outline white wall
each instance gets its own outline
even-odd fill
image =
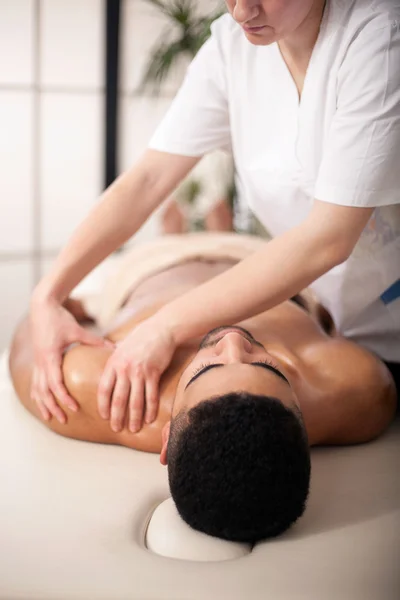
[[[101,193],[103,180],[105,0],[0,0],[0,241],[0,350],[6,346],[18,319],[27,309],[31,291],[36,281],[48,268],[55,256]],[[119,171],[127,169],[144,148],[156,125],[167,109],[184,73],[185,65],[171,78],[160,97],[138,96],[137,89],[151,47],[169,26],[168,22],[143,0],[123,0],[121,18],[120,136]],[[139,239],[152,237],[158,233],[157,215],[149,221],[138,235]],[[207,11],[221,0],[198,0],[199,11]]]
[[[127,169],[140,154],[145,147],[158,123],[166,112],[183,79],[189,60],[182,60],[174,69],[162,88],[162,93],[156,96],[149,90],[139,96],[138,88],[144,74],[151,49],[167,36],[174,36],[174,31],[169,20],[153,6],[143,0],[124,0],[122,4],[121,58],[120,109],[120,149],[119,162],[121,171]],[[148,239],[158,234],[158,221],[159,213],[156,213],[136,236],[135,240]],[[223,0],[193,0],[199,14],[207,14],[224,5]]]
[[[0,248],[0,348],[5,346],[18,318],[27,309],[30,293],[35,282],[101,192],[102,178],[101,167],[103,139],[103,102],[104,6],[102,0],[0,0],[0,173],[1,195]]]

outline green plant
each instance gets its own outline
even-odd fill
[[[154,94],[158,92],[171,70],[182,57],[186,57],[190,62],[211,34],[210,28],[213,21],[225,13],[225,9],[217,9],[207,16],[198,16],[196,9],[196,0],[147,0],[145,1],[159,9],[171,22],[166,31],[161,37],[161,41],[153,48],[140,85],[139,91],[143,92],[144,88],[152,84]],[[171,35],[171,24],[173,24],[177,35]]]
[[[182,58],[187,58],[188,64],[211,35],[211,24],[226,12],[225,3],[221,0],[221,6],[213,10],[209,15],[199,16],[196,6],[198,0],[144,0],[159,10],[169,21],[168,27],[160,37],[161,41],[152,48],[138,92],[141,93],[151,85],[153,94],[159,93],[163,84],[174,67]],[[202,183],[199,179],[189,176],[179,187],[175,192],[178,202],[193,210],[203,189]],[[235,212],[236,192],[234,180],[226,191],[226,200],[229,207]],[[191,219],[191,230],[197,231],[204,228],[203,219],[197,215],[194,209]],[[266,235],[261,224],[252,216],[248,232]]]
[[[188,178],[186,187],[184,191],[184,195],[186,203],[190,205],[194,205],[198,197],[202,190],[202,185],[200,181],[196,179],[192,179]]]

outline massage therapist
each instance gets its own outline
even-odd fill
[[[128,413],[130,431],[138,431],[145,422],[153,422],[158,410],[158,382],[178,345],[217,326],[235,323],[284,301],[309,285],[332,314],[339,331],[383,358],[398,378],[400,359],[400,0],[225,0],[229,13],[214,22],[211,36],[190,65],[184,83],[141,158],[103,193],[102,198],[82,223],[31,297],[31,317],[35,362],[31,392],[45,420],[54,416],[64,422],[69,409],[78,410],[77,403],[69,396],[63,384],[61,370],[62,353],[73,341],[101,346],[109,343],[84,330],[61,305],[73,289],[95,266],[128,240],[205,154],[221,147],[234,155],[239,193],[274,237],[262,249],[214,279],[175,300],[141,324],[112,352],[101,378],[98,395],[100,415],[121,422]]]

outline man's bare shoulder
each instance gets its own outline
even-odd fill
[[[111,430],[109,421],[104,421],[100,416],[97,409],[97,389],[102,371],[111,351],[105,348],[78,345],[72,348],[65,353],[62,366],[64,381],[69,392],[77,401],[80,407],[76,414],[64,407],[67,417],[67,424],[61,424],[53,417],[49,422],[44,422],[37,406],[30,396],[30,388],[33,366],[33,353],[28,319],[24,318],[20,323],[15,333],[10,350],[9,366],[14,388],[20,401],[27,410],[47,427],[56,433],[68,437],[80,440],[121,445],[136,449],[152,452],[158,452],[161,447],[161,427],[159,422],[146,426],[137,434],[130,433],[126,426],[121,433],[115,433]]]
[[[313,371],[324,391],[322,401],[324,405],[321,444],[349,444],[367,442],[379,436],[389,425],[395,416],[397,403],[396,389],[390,373],[384,363],[377,357],[367,350],[341,336],[337,335],[311,345],[305,349],[302,357]]]
[[[99,414],[97,406],[97,395],[100,378],[105,365],[112,351],[107,349],[81,345],[73,348],[65,355],[63,366],[63,375],[65,384],[69,392],[77,401],[80,407],[79,413],[70,413],[67,426],[60,425],[58,433],[79,439],[95,442],[122,445],[134,449],[150,452],[159,452],[161,447],[161,422],[158,418],[152,425],[144,425],[138,434],[133,434],[129,431],[126,421],[121,432],[116,433],[111,430],[110,421],[102,419]],[[62,427],[68,428],[68,434]],[[55,423],[57,429],[59,424]]]

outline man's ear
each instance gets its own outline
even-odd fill
[[[160,455],[160,461],[162,465],[166,466],[167,464],[167,451],[168,443],[170,432],[171,421],[168,421],[164,426],[162,430],[162,447]]]

